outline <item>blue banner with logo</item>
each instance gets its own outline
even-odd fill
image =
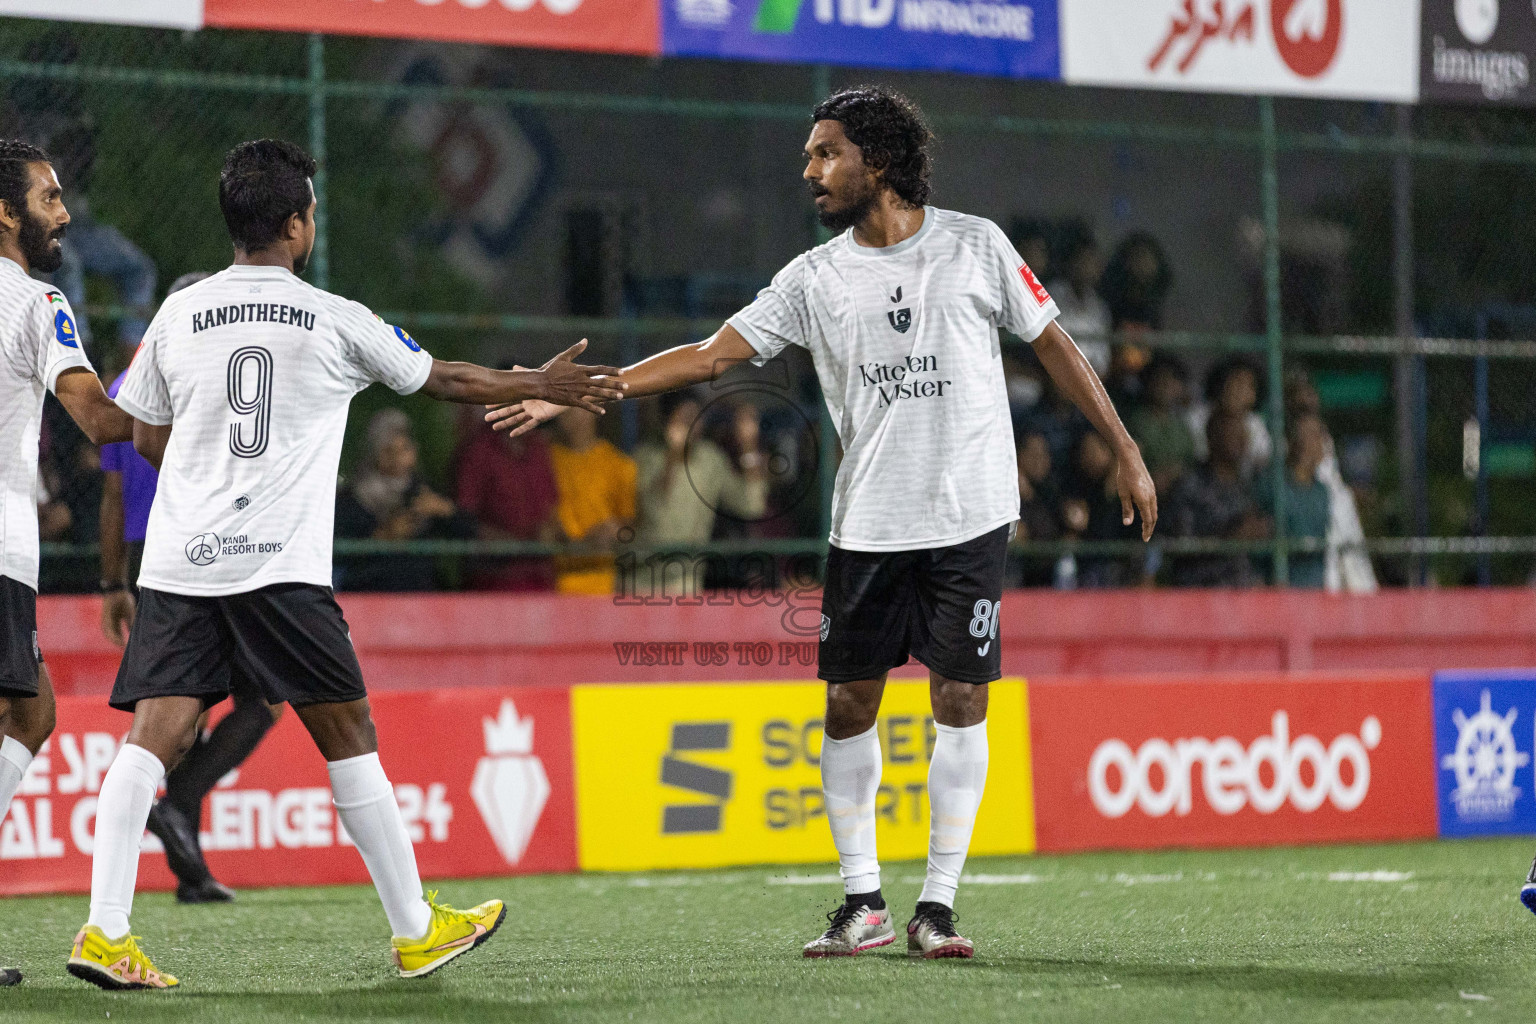
[[[1536,670],[1444,672],[1435,675],[1433,694],[1435,747],[1440,835],[1449,837],[1536,833],[1536,779],[1533,775],[1532,754],[1536,746]]]
[[[952,71],[1009,77],[1058,79],[1060,75],[1058,0],[663,0],[663,49],[666,54],[801,63],[827,63],[921,70]]]

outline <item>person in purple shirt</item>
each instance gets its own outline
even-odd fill
[[[257,689],[235,674],[230,683],[235,708],[209,733],[200,728],[198,741],[166,779],[166,794],[151,810],[147,826],[165,846],[168,864],[178,879],[177,900],[184,903],[228,902],[235,894],[213,878],[202,854],[199,841],[202,802],[217,782],[246,759],[281,714],[281,706],[268,706]],[[104,475],[100,517],[102,628],[108,639],[120,648],[125,646],[136,614],[135,586],[150,512],[159,476],[129,441],[102,446],[101,465]],[[210,276],[204,272],[184,275],[173,282],[168,295]],[[114,399],[127,374],[126,369],[112,383],[107,394]]]

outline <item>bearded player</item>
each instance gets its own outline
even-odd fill
[[[628,397],[640,397],[710,381],[741,360],[760,365],[793,344],[809,349],[844,453],[834,490],[818,671],[828,685],[821,767],[827,812],[846,894],[824,933],[803,948],[807,957],[848,956],[895,941],[876,854],[876,809],[883,760],[875,727],[888,672],[914,657],[928,668],[936,734],[928,780],[931,824],[926,882],[906,930],[909,954],[930,958],[971,957],[974,945],[955,931],[954,899],[983,791],[988,762],[988,684],[1001,676],[998,626],[1006,547],[1018,517],[1017,471],[999,341],[1000,328],[1032,344],[1044,368],[1111,446],[1117,457],[1117,486],[1127,526],[1140,511],[1143,538],[1150,538],[1157,516],[1154,484],[1093,369],[1054,319],[1058,309],[998,227],[987,220],[928,206],[931,134],[913,103],[884,88],[864,87],[838,93],[815,108],[804,173],[822,224],[843,234],[792,261],[751,304],[704,343],[671,349],[624,370]],[[562,411],[546,402],[524,403],[487,414],[496,427],[520,433]]]
[[[82,348],[70,305],[59,290],[31,277],[31,271],[52,272],[62,266],[61,242],[70,219],[55,172],[45,151],[24,142],[0,139],[0,820],[4,816],[33,758],[54,728],[55,706],[51,682],[37,641],[36,590],[39,567],[39,529],[36,504],[40,429],[45,393],[51,391],[94,444],[121,441],[131,436],[132,422],[106,395]],[[0,968],[0,985],[16,984],[22,977],[16,969]]]
[[[138,945],[129,927],[141,839],[158,785],[191,745],[201,712],[228,695],[232,670],[260,689],[267,704],[290,703],[326,761],[337,818],[364,860],[388,918],[394,964],[402,977],[423,977],[490,938],[506,914],[500,899],[461,912],[423,896],[414,851],[392,787],[384,772],[357,657],[331,587],[335,481],[351,397],[374,382],[448,401],[478,403],[539,397],[581,406],[622,396],[615,369],[572,364],[578,345],[537,371],[500,371],[435,360],[404,331],[386,324],[362,306],[313,287],[299,279],[315,240],[314,160],[293,144],[267,140],[238,145],[227,157],[219,182],[219,201],[236,253],[233,267],[168,297],[146,334],[116,400],[134,419],[134,446],[161,473],[144,546],[137,613],[110,702],[134,714],[133,726],[100,786],[88,921],[75,938],[67,970],[107,989],[172,988],[178,980],[157,970]],[[251,956],[269,958],[272,951],[253,946]]]

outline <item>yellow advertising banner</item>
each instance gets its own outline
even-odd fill
[[[643,870],[836,861],[820,783],[819,758],[823,736],[824,682],[659,685],[580,685],[573,688],[572,703],[580,868],[584,870]],[[935,735],[927,681],[892,681],[887,687],[877,726],[884,764],[877,806],[878,849],[883,860],[915,859],[927,856],[929,815],[926,780]],[[1013,678],[992,684],[988,722],[990,761],[986,789],[971,845],[973,854],[1014,854],[1034,850],[1035,828],[1025,681]]]

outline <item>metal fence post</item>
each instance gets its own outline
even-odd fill
[[[1397,107],[1394,138],[1403,148],[1393,157],[1394,331],[1401,338],[1411,338],[1416,334],[1413,314],[1415,301],[1413,211],[1414,168],[1410,148],[1413,137],[1413,108],[1405,104]],[[1398,473],[1404,505],[1412,510],[1410,530],[1418,536],[1427,532],[1419,526],[1418,512],[1424,505],[1424,482],[1418,474],[1416,415],[1414,407],[1419,357],[1404,353],[1394,358],[1393,370],[1396,401],[1396,436]],[[1410,563],[1410,584],[1423,585],[1424,559],[1415,556]]]
[[[1274,443],[1270,469],[1274,498],[1274,574],[1276,586],[1289,586],[1287,483],[1282,349],[1283,339],[1279,223],[1278,141],[1273,97],[1259,97],[1261,129],[1262,201],[1265,234],[1264,275],[1269,391],[1268,417]]]
[[[324,62],[324,37],[318,33],[312,33],[309,38],[308,56],[309,84],[309,149],[318,166],[312,182],[317,203],[314,247],[311,262],[311,280],[316,287],[329,290],[329,273],[327,187],[327,136],[326,107],[327,95]]]

